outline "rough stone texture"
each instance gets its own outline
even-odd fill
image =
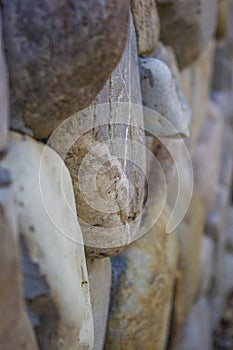
[[[175,347],[175,350],[195,350],[199,349],[208,350],[212,350],[211,328],[210,325],[210,314],[209,310],[208,299],[202,297],[192,308],[188,317],[185,322],[182,328]]]
[[[197,299],[200,275],[200,270],[199,263],[201,251],[201,247],[203,231],[204,221],[204,210],[199,198],[193,195],[191,203],[187,213],[183,221],[180,225],[177,230],[177,234],[179,242],[180,248],[180,256],[179,267],[181,271],[182,279],[181,281],[183,289],[181,302],[183,306],[183,317],[185,318],[188,314],[192,306]]]
[[[129,0],[102,0],[90,1],[62,0],[45,2],[41,0],[32,1],[28,0],[23,2],[19,0],[10,1],[2,0],[4,37],[6,53],[8,63],[11,88],[11,104],[12,126],[16,129],[25,130],[21,124],[22,120],[37,138],[47,138],[61,122],[72,114],[83,108],[87,107],[103,86],[109,75],[119,61],[126,41],[129,12]]]
[[[138,55],[150,55],[154,50],[158,41],[160,29],[160,24],[157,9],[156,2],[153,0],[131,0],[131,8],[137,37],[138,49]]]
[[[221,153],[223,138],[223,126],[224,118],[217,105],[212,102],[208,102],[207,114],[200,135],[197,141],[192,159],[194,172],[194,189],[199,196],[205,208],[206,214],[210,212],[214,204],[218,186],[218,182],[221,164]]]
[[[217,18],[217,22],[215,36],[217,40],[221,40],[225,38],[227,33],[228,21],[228,0],[218,0]]]
[[[188,123],[184,115],[179,101],[176,92],[175,84],[173,82],[170,70],[166,64],[160,60],[153,58],[139,58],[141,78],[141,84],[143,105],[148,108],[144,109],[145,126],[146,130],[157,136],[173,137],[173,138],[189,136]]]
[[[165,234],[166,216],[162,216],[154,227],[142,238],[136,242],[125,252],[113,258],[112,257],[113,274],[111,303],[105,349],[117,350],[121,349],[134,350],[144,349],[153,350],[165,349],[166,347],[172,303],[172,298],[178,253],[178,248],[175,234],[169,235]],[[155,208],[151,207],[145,219],[149,216],[153,221],[153,212]]]
[[[62,155],[71,173],[74,187],[78,217],[81,227],[88,256],[105,257],[113,255],[126,248],[129,243],[138,238],[138,228],[140,224],[140,215],[143,208],[145,175],[146,166],[145,162],[144,131],[143,116],[141,104],[141,94],[138,69],[136,39],[132,20],[131,18],[128,41],[123,55],[119,64],[110,76],[104,88],[88,109],[74,117],[70,123],[65,124],[61,130],[56,133],[50,143],[57,152]],[[64,153],[68,142],[70,146],[67,150],[67,154]]]
[[[1,240],[0,249],[0,287],[1,291],[0,308],[0,322],[1,326],[0,333],[0,348],[6,350],[36,350],[37,347],[31,327],[25,313],[25,306],[23,300],[21,285],[19,254],[17,244],[18,234],[18,230],[15,210],[13,202],[13,197],[9,172],[5,169],[1,167],[0,170],[0,236]]]
[[[183,93],[181,80],[181,76],[178,68],[177,63],[176,57],[174,51],[171,47],[165,46],[161,43],[159,42],[156,49],[153,54],[154,55],[151,56],[159,59],[165,63],[169,68],[171,72],[173,81],[175,86],[176,92],[178,98],[185,118],[185,122],[189,124],[191,117],[191,111],[185,98]]]
[[[174,49],[176,54],[179,67],[182,69],[195,61],[204,49],[213,36],[214,34],[216,24],[217,0],[181,0],[163,1],[157,0],[158,10],[161,23],[161,40],[166,44],[171,45]]]
[[[191,118],[190,133],[190,137],[187,142],[190,152],[192,152],[196,141],[201,129],[206,113],[207,104],[210,84],[212,73],[212,60],[214,49],[214,45],[211,41],[207,46],[198,60],[193,65],[182,71],[181,76],[182,86],[185,98],[186,98],[191,109]]]
[[[3,50],[2,33],[2,27],[1,10],[0,13],[0,153],[6,146],[7,140],[8,118],[8,106],[9,102],[8,81],[8,77],[6,67],[5,59]]]
[[[210,291],[212,279],[214,275],[214,257],[215,249],[213,240],[209,237],[207,236],[203,236],[202,241],[201,253],[200,258],[200,273],[199,292],[199,296],[203,296],[208,293],[209,289]]]
[[[14,196],[16,202],[19,220],[19,226],[28,254],[26,266],[31,272],[24,277],[29,279],[30,290],[26,290],[29,307],[34,315],[38,317],[38,324],[36,328],[40,350],[83,349],[90,349],[93,345],[93,329],[91,308],[89,296],[88,281],[81,231],[75,213],[75,203],[71,179],[69,173],[61,159],[54,151],[30,138],[12,132],[9,152],[3,162],[12,170]],[[38,290],[32,283],[38,283]],[[62,189],[66,195],[64,199]]]
[[[102,350],[104,346],[109,305],[110,298],[111,280],[111,265],[109,257],[104,259],[87,259],[88,277],[89,277],[90,291],[92,308],[94,323],[94,346],[93,350]]]

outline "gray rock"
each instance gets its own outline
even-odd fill
[[[90,292],[92,308],[94,323],[94,346],[93,350],[102,350],[104,346],[108,314],[110,297],[111,281],[111,265],[109,257],[104,259],[87,259],[87,263],[88,273],[90,288]]]
[[[129,0],[124,0],[68,1],[60,0],[56,2],[46,2],[39,0],[22,2],[18,0],[11,1],[3,0],[2,5],[4,38],[11,88],[11,105],[12,127],[25,131],[22,125],[29,127],[36,138],[47,138],[60,123],[74,113],[88,106],[103,86],[106,80],[120,59],[126,41],[129,12]]]
[[[154,50],[158,41],[160,29],[160,24],[157,9],[156,2],[153,0],[131,0],[131,8],[137,37],[138,49],[138,55],[150,55]]]
[[[217,0],[176,0],[166,1],[156,0],[158,6],[158,10],[161,23],[161,40],[166,44],[170,45],[174,48],[177,58],[179,67],[182,69],[195,61],[204,49],[214,35],[216,23],[217,5]]]
[[[22,294],[21,283],[20,266],[18,246],[18,226],[15,209],[13,201],[13,194],[11,185],[5,182],[3,186],[1,181],[0,186],[0,237],[1,241],[0,250],[0,287],[1,291],[0,308],[0,322],[1,326],[0,333],[0,349],[9,350],[15,349],[20,350],[38,350],[32,329],[25,312],[25,307]],[[9,172],[1,167],[0,170],[0,178],[2,178],[2,173],[10,178]]]
[[[7,141],[8,120],[9,104],[8,78],[3,46],[2,37],[2,28],[1,10],[0,12],[0,152],[1,152],[5,149]]]

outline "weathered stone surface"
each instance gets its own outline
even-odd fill
[[[207,46],[198,60],[193,65],[182,71],[181,76],[182,86],[185,98],[186,98],[191,110],[190,138],[186,141],[189,148],[190,152],[192,152],[196,141],[201,129],[206,113],[208,99],[209,89],[211,79],[212,71],[212,60],[214,48],[213,41],[207,45]]]
[[[131,18],[128,41],[123,55],[119,64],[110,76],[104,88],[89,108],[82,113],[75,116],[69,123],[65,123],[61,129],[57,131],[50,142],[51,146],[63,157],[71,173],[75,194],[78,217],[81,227],[88,256],[105,257],[113,255],[126,248],[129,243],[138,238],[138,229],[140,225],[140,215],[143,208],[144,195],[145,171],[144,123],[141,102],[141,94],[138,69],[136,38]]]
[[[191,311],[182,328],[176,344],[175,350],[195,350],[200,349],[207,350],[211,350],[212,348],[211,330],[210,323],[210,314],[208,302],[208,299],[202,298],[192,307]]]
[[[153,57],[157,58],[166,63],[169,68],[171,72],[173,81],[175,86],[176,92],[178,98],[184,115],[185,121],[187,123],[189,123],[191,118],[191,111],[185,98],[182,90],[180,73],[178,68],[176,58],[174,52],[174,51],[171,47],[165,46],[161,43],[158,43],[157,47],[152,56]]]
[[[197,299],[200,275],[200,269],[199,265],[204,222],[204,210],[199,198],[193,195],[191,203],[187,213],[184,218],[177,230],[177,234],[179,242],[180,250],[180,256],[179,267],[181,271],[182,278],[181,282],[183,287],[183,296],[181,301],[183,306],[183,314],[184,318],[187,316],[192,306]]]
[[[217,40],[221,40],[225,38],[226,37],[228,24],[227,25],[228,19],[228,0],[218,0],[217,18],[217,22],[215,36]]]
[[[74,0],[53,2],[45,2],[41,0],[32,1],[28,0],[22,2],[18,0],[11,1],[3,0],[2,5],[5,46],[11,86],[11,103],[12,127],[22,130],[22,121],[29,127],[37,138],[47,138],[61,122],[72,114],[83,108],[87,107],[103,86],[109,75],[119,61],[126,41],[129,12],[129,0],[103,0],[78,2]]]
[[[199,137],[197,141],[192,159],[194,172],[194,189],[199,196],[203,204],[207,214],[210,212],[214,204],[217,191],[221,164],[221,153],[223,138],[223,126],[224,118],[217,105],[212,102],[208,102],[207,115],[205,120]]]
[[[11,185],[11,181],[9,172],[1,167],[0,170],[0,237],[1,241],[0,248],[0,287],[1,291],[0,306],[0,322],[1,326],[0,333],[0,348],[6,350],[36,350],[37,346],[35,340],[31,327],[25,313],[25,306],[23,300],[21,285],[20,267],[19,254],[17,245],[18,235],[18,230],[15,210],[13,201],[13,197]]]
[[[111,265],[109,257],[104,259],[87,259],[88,275],[89,279],[91,300],[92,308],[94,323],[94,346],[93,350],[102,350],[104,346],[105,337],[109,306],[110,297],[111,281]]]
[[[8,121],[8,107],[9,101],[8,82],[8,78],[5,60],[3,49],[2,34],[2,28],[1,10],[0,12],[0,153],[6,146],[7,139]]]
[[[106,350],[125,349],[130,350],[143,349],[154,350],[163,349],[166,347],[172,303],[172,298],[178,253],[177,241],[175,235],[166,235],[165,230],[167,217],[163,216],[151,230],[142,238],[133,244],[127,251],[112,259],[113,272],[112,295],[105,348]],[[153,221],[153,210],[156,209],[152,207],[148,215]]]
[[[199,291],[199,295],[202,296],[206,295],[210,289],[213,276],[214,276],[214,262],[215,248],[213,240],[209,237],[207,236],[203,236],[202,241],[201,249],[200,262],[200,274]]]
[[[131,0],[131,8],[137,37],[138,49],[138,55],[150,55],[154,50],[158,41],[159,34],[160,30],[160,24],[157,9],[156,2],[153,0]]]
[[[200,0],[196,1],[192,0],[181,0],[163,1],[157,0],[158,10],[161,23],[161,40],[166,44],[170,45],[174,48],[177,58],[179,67],[183,68],[189,65],[195,61],[204,49],[213,36],[214,34],[216,24],[217,0]]]
[[[36,328],[40,349],[73,349],[88,349],[93,347],[93,331],[91,307],[89,298],[88,281],[81,231],[75,213],[75,203],[70,175],[60,158],[54,151],[30,138],[12,132],[9,152],[3,162],[12,170],[14,195],[18,211],[19,225],[28,255],[26,262],[26,266],[31,273],[26,274],[25,278],[29,278],[30,288],[26,292],[29,306],[34,315],[38,317],[38,324]],[[62,190],[67,195],[64,199]],[[38,287],[32,284],[38,282]]]
[[[157,136],[173,137],[173,138],[189,136],[188,122],[185,118],[178,99],[175,86],[173,82],[171,72],[165,63],[160,60],[153,58],[140,58],[139,61],[140,65],[141,81],[142,97],[144,106],[147,107],[144,111],[145,125],[146,130]],[[147,111],[148,109],[152,110],[151,112]]]

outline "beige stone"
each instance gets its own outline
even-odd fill
[[[8,78],[5,59],[2,38],[2,33],[1,26],[2,28],[1,10],[0,12],[0,153],[6,146],[7,141],[8,119],[9,100],[8,83]]]
[[[93,350],[102,350],[104,345],[108,314],[110,297],[111,281],[111,265],[109,257],[104,259],[87,259],[88,275],[89,279],[91,300],[92,308],[94,323],[94,346]]]
[[[137,37],[138,49],[138,55],[150,55],[154,50],[158,41],[160,29],[160,24],[157,9],[156,2],[153,0],[131,0],[131,8]]]
[[[212,74],[212,66],[214,46],[213,42],[210,42],[206,47],[199,59],[191,66],[187,68],[181,72],[181,77],[183,92],[186,99],[191,109],[191,115],[190,136],[187,142],[190,152],[192,153],[194,146],[203,124],[206,113],[209,92],[209,88]]]
[[[25,131],[25,127],[29,127],[36,138],[47,138],[60,123],[74,113],[88,106],[102,88],[110,74],[120,60],[126,42],[129,13],[129,0],[89,0],[78,2],[74,0],[53,2],[45,2],[41,0],[25,0],[23,3],[19,0],[10,1],[4,0],[2,4],[4,37],[11,89],[11,124],[15,129]]]
[[[21,285],[20,264],[18,246],[18,226],[15,209],[13,201],[13,196],[10,175],[8,170],[1,167],[0,170],[0,236],[1,240],[0,249],[0,287],[1,291],[0,308],[0,322],[1,326],[0,333],[0,348],[6,350],[34,350],[38,349],[36,343],[35,338],[25,312],[25,307],[23,299]]]
[[[89,256],[100,257],[107,257],[113,255],[126,248],[128,244],[138,238],[138,229],[140,225],[140,215],[143,208],[145,175],[146,166],[145,162],[144,129],[138,66],[136,39],[132,19],[130,24],[128,41],[123,55],[119,64],[110,76],[104,88],[91,105],[85,112],[78,114],[68,123],[55,133],[49,144],[63,157],[72,177],[74,188],[78,218],[82,229],[86,251]]]
[[[143,104],[146,108],[144,110],[145,128],[147,132],[149,132],[155,136],[172,137],[172,138],[185,137],[189,136],[188,121],[184,115],[176,93],[176,89],[172,79],[172,76],[170,70],[166,64],[159,59],[151,58],[139,58],[141,78],[141,84]]]
[[[199,196],[203,204],[207,214],[210,212],[214,204],[218,186],[218,181],[220,173],[221,161],[221,154],[223,138],[223,126],[224,118],[221,112],[213,102],[208,103],[207,115],[197,142],[192,159],[194,172],[194,189]]]
[[[164,1],[157,0],[158,10],[161,23],[161,40],[166,44],[170,45],[174,48],[177,58],[179,67],[182,69],[192,63],[197,59],[213,36],[215,31],[217,8],[217,0],[180,0]]]
[[[29,305],[35,313],[38,313],[40,323],[37,328],[38,341],[41,349],[73,349],[88,349],[93,347],[93,324],[88,285],[88,277],[86,267],[82,236],[75,212],[75,203],[71,179],[68,171],[61,159],[54,151],[30,138],[12,132],[9,152],[3,162],[12,171],[14,196],[16,203],[19,220],[19,226],[30,258],[45,278],[50,294],[30,300]]]
[[[112,294],[105,349],[117,350],[119,349],[136,350],[143,349],[154,350],[165,349],[169,330],[170,319],[172,304],[172,299],[178,254],[178,248],[175,234],[167,235],[165,231],[167,216],[161,216],[154,227],[142,238],[136,242],[125,252],[113,258],[112,257],[113,275]],[[156,208],[152,206],[147,213],[145,220],[148,220],[148,215],[153,221],[153,213]]]

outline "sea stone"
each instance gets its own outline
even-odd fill
[[[20,350],[34,350],[38,349],[32,329],[25,312],[25,307],[22,294],[21,281],[20,264],[18,246],[18,226],[15,209],[13,201],[13,197],[10,174],[8,170],[1,167],[0,170],[0,235],[1,239],[0,252],[0,286],[1,290],[0,309],[0,322],[1,326],[0,335],[0,349],[9,350],[15,349]]]
[[[113,272],[112,293],[105,349],[117,350],[122,349],[133,350],[137,349],[160,350],[164,349],[166,345],[169,328],[172,303],[172,299],[175,275],[178,256],[178,247],[175,235],[167,235],[165,231],[167,216],[164,214],[154,226],[145,236],[134,243],[128,250],[113,258],[112,259]],[[153,221],[153,213],[156,209],[154,205],[147,214]]]
[[[128,41],[123,55],[119,64],[110,76],[103,89],[94,101],[83,113],[77,114],[50,138],[49,143],[63,158],[71,174],[74,188],[78,218],[80,223],[88,256],[97,257],[107,257],[118,253],[134,240],[138,238],[138,229],[140,225],[140,215],[143,208],[144,195],[145,171],[146,167],[145,162],[144,129],[137,56],[136,38],[132,19],[131,18]]]
[[[138,51],[138,55],[150,55],[154,50],[158,41],[160,29],[160,25],[156,3],[154,0],[131,0],[131,8],[137,37]]]
[[[181,69],[193,63],[199,56],[213,36],[215,31],[217,8],[217,0],[176,0],[166,1],[156,0],[157,3],[161,26],[161,36],[160,34],[161,41],[173,47],[175,51],[179,67]]]
[[[12,173],[14,194],[19,220],[19,226],[28,255],[28,262],[27,267],[32,272],[24,277],[30,279],[30,289],[27,295],[29,308],[38,316],[38,324],[36,328],[40,349],[44,350],[79,349],[90,349],[93,345],[93,325],[89,291],[89,286],[81,231],[75,213],[75,203],[71,179],[68,171],[60,157],[52,150],[29,137],[23,136],[17,133],[11,133],[11,140],[8,154],[2,163],[8,166]],[[34,276],[41,277],[36,279],[40,288],[36,288],[32,285]],[[65,199],[62,190],[66,195]]]
[[[118,62],[120,58],[126,42],[129,13],[129,0],[106,0],[88,1],[62,0],[45,2],[41,0],[12,1],[4,0],[2,4],[4,42],[9,71],[11,90],[11,112],[12,120],[11,124],[13,128],[25,131],[24,125],[32,130],[35,137],[40,138],[47,138],[60,123],[72,114],[88,106],[103,86],[106,80]]]
[[[104,259],[87,259],[88,275],[89,279],[91,300],[92,308],[94,323],[94,346],[93,350],[102,350],[104,346],[105,337],[107,322],[109,306],[110,297],[111,281],[111,265],[109,257]]]
[[[1,10],[0,13],[0,153],[5,149],[7,141],[8,119],[8,109],[9,101],[8,80],[8,76],[7,72],[5,59],[3,47],[2,36],[2,31],[1,26],[2,28]]]

